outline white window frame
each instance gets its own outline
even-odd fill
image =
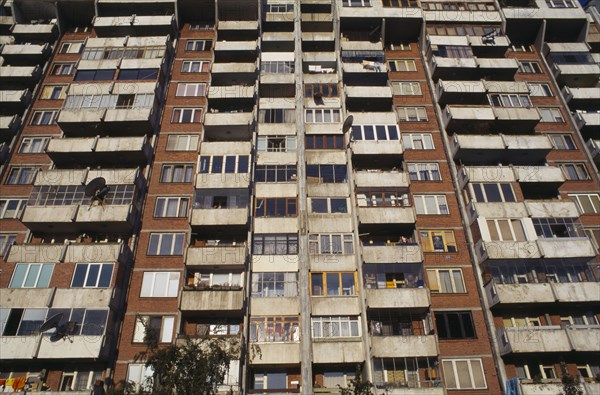
[[[487,384],[484,370],[482,360],[478,358],[471,358],[469,359],[442,359],[441,363],[444,372],[444,376],[448,377],[452,375],[456,384],[456,387],[450,387],[446,380],[446,387],[449,389],[487,389]],[[469,373],[469,381],[473,384],[469,387],[462,388],[460,385],[460,377],[459,377],[456,365],[457,362],[467,362],[468,369]],[[474,361],[478,361],[481,369],[481,375],[483,378],[485,385],[482,387],[475,387],[474,378],[472,367],[472,362],[476,362]],[[452,371],[447,371],[446,367],[448,362],[451,363]]]
[[[40,94],[39,99],[42,100],[58,100],[65,99],[67,91],[68,85],[44,85]],[[55,91],[60,88],[59,94],[55,98]]]
[[[188,124],[201,123],[202,121],[203,107],[177,107],[172,109],[171,123],[180,124]],[[185,113],[191,110],[190,121],[188,122],[183,122]],[[197,112],[200,112],[200,120],[197,122],[194,121]],[[176,116],[176,111],[179,111],[179,116]]]
[[[38,111],[34,111],[31,117],[30,125],[35,126],[42,126],[55,125],[59,114],[59,110],[40,110]],[[47,122],[44,121],[45,116],[46,114],[50,115]],[[37,117],[37,122],[36,120]]]
[[[99,287],[98,284],[102,270],[105,265],[111,266],[111,278],[114,273],[115,264],[111,263],[102,263],[91,262],[87,263],[77,263],[73,272],[73,275],[70,284],[70,288],[104,288],[106,287]],[[82,287],[74,287],[73,284],[75,277],[77,267],[81,265],[87,265],[85,276]],[[86,284],[90,273],[90,269],[91,265],[100,265],[100,270],[98,271],[95,283],[93,286],[87,286]],[[109,284],[106,288],[110,288],[110,282]]]
[[[397,106],[396,109],[398,116],[399,122],[428,122],[428,117],[426,107],[422,106]]]
[[[580,214],[596,214],[600,213],[600,195],[597,193],[578,193],[574,194],[567,194],[576,204]],[[586,212],[580,200],[582,198],[588,199],[591,206],[594,210],[593,212]],[[596,205],[593,201],[597,201]]]
[[[573,138],[570,134],[548,133],[547,136],[549,137],[554,149],[561,150],[577,150],[577,146]],[[569,147],[572,146],[572,148]]]
[[[422,91],[420,83],[417,81],[392,81],[392,87],[397,89],[397,95],[406,96],[422,96]]]
[[[84,46],[84,42],[82,41],[67,41],[63,42],[60,49],[59,54],[80,54]]]
[[[200,97],[205,96],[206,92],[206,83],[193,83],[183,82],[177,84],[176,93],[175,97]]]
[[[192,182],[194,174],[193,173],[194,165],[189,163],[182,163],[180,164],[165,164],[161,167],[160,182],[165,183],[185,183]],[[175,174],[174,170],[178,167],[182,167],[182,179],[180,180],[175,179]],[[168,177],[168,180],[163,180],[163,173],[166,168],[170,168],[170,177]],[[186,181],[186,177],[190,168],[191,168],[190,175],[190,179]]]
[[[447,202],[446,195],[431,195],[428,194],[424,195],[413,195],[413,198],[416,214],[423,215],[450,215],[449,210]],[[431,199],[432,196],[434,199],[436,208],[435,212],[428,212],[426,201]]]
[[[546,5],[550,8],[577,8],[577,5],[571,0],[546,0]]]
[[[20,217],[22,213],[28,202],[28,198],[2,198],[0,201],[0,219],[15,219]],[[17,208],[9,211],[9,205],[14,203],[12,202],[16,202]]]
[[[539,83],[529,82],[528,84],[530,92],[530,96],[533,97],[552,97],[554,96],[551,89],[549,84],[545,83]]]
[[[327,339],[348,338],[352,338],[361,337],[361,321],[359,316],[321,316],[317,317],[311,317],[311,337],[314,339]],[[337,323],[340,332],[340,336],[325,336],[324,325],[332,324]],[[352,323],[356,323],[358,334],[353,336],[351,333],[351,329]],[[347,325],[349,336],[342,336],[342,325]],[[315,336],[314,325],[318,323],[320,327],[320,336]]]
[[[162,233],[155,232],[149,234],[150,235],[147,253],[148,256],[179,256],[183,255],[184,250],[186,246],[186,240],[185,238],[186,234],[182,232],[172,232],[174,233],[166,232]],[[159,254],[162,246],[163,240],[167,235],[172,236],[172,239],[169,254]],[[176,251],[177,241],[180,236],[182,240],[181,254],[174,254]],[[157,238],[156,245],[156,254],[151,254],[151,246],[154,238]]]
[[[549,123],[561,123],[565,122],[565,118],[563,117],[562,113],[558,107],[537,107],[540,114],[541,118],[540,122]]]
[[[320,215],[330,214],[335,215],[341,214],[342,215],[346,215],[350,213],[349,209],[350,205],[347,198],[345,197],[313,197],[308,199],[310,200],[309,207],[310,213]],[[345,200],[346,202],[346,212],[344,213],[332,212],[331,201],[334,200]],[[313,199],[314,200],[325,200],[327,205],[327,211],[326,213],[318,212],[313,211],[312,204]]]
[[[418,162],[416,163],[408,163],[409,178],[412,180],[421,181],[442,181],[439,164],[434,162]],[[422,177],[424,171],[427,176]],[[416,176],[413,179],[413,173]],[[437,178],[435,177],[437,173]]]
[[[210,66],[210,62],[201,60],[186,60],[182,62],[181,71],[183,73],[199,73],[206,72],[206,73],[210,72],[210,67],[207,67],[207,70],[203,70],[204,66],[206,65]],[[197,63],[198,65],[198,70],[196,71],[194,70]]]
[[[169,134],[167,138],[166,151],[197,151],[198,149],[199,135],[189,134]]]
[[[340,122],[340,108],[325,108],[323,109],[305,109],[305,123],[336,123]],[[316,119],[320,117],[321,121]],[[326,118],[330,118],[327,121]]]
[[[147,272],[143,272],[143,275],[140,293],[140,297],[169,298],[178,296],[180,275],[180,272],[156,271],[151,271]],[[166,276],[166,280],[164,284],[160,284],[161,275]]]
[[[214,43],[212,39],[187,39],[185,43],[184,50],[190,52],[195,52],[210,51],[211,49],[207,49],[207,45],[211,48],[212,48]],[[198,43],[202,43],[202,48],[200,49],[196,49],[196,47]],[[188,50],[188,46],[191,44],[193,48]]]
[[[393,72],[413,72],[417,71],[416,62],[414,59],[389,59],[388,64],[389,70]],[[392,70],[392,63],[393,65],[396,70]]]
[[[371,7],[371,1],[369,0],[342,0],[342,6],[345,7]]]
[[[43,153],[47,145],[51,138],[52,137],[45,136],[43,137],[24,137],[21,142],[18,152],[22,154],[39,153]]]
[[[406,150],[434,150],[435,148],[432,135],[431,133],[402,133],[403,149]],[[420,141],[423,148],[415,148],[415,142],[419,142]]]
[[[9,169],[8,175],[6,179],[6,185],[31,185],[34,181],[38,171],[39,171],[39,167],[27,166],[14,166]],[[26,168],[30,172],[27,176],[26,182],[17,182],[21,178],[21,174]],[[9,182],[11,178],[16,182]],[[14,171],[16,174],[16,178],[13,174]]]
[[[318,234],[309,234],[309,254],[313,254],[312,252],[316,245],[316,255],[350,255],[355,252],[353,233],[343,233],[327,234],[322,233]],[[340,242],[341,252],[333,251],[334,244],[333,239],[335,237],[340,237]],[[322,236],[327,238],[328,245],[323,245]],[[349,242],[351,251],[347,251],[346,247]]]
[[[147,366],[143,363],[129,363],[127,369],[127,381],[134,383],[135,389],[136,392],[142,389],[149,391],[152,389],[153,373],[153,369],[151,366]]]
[[[173,339],[174,335],[175,316],[166,315],[162,316],[138,315],[136,317],[133,338],[133,343],[144,343],[146,332],[146,328],[151,318],[161,318],[161,323],[160,330],[158,334],[159,343],[171,343]]]
[[[379,125],[373,124],[371,125],[356,125],[352,126],[352,135],[353,141],[400,141],[401,135],[399,128],[396,124],[388,125]],[[377,127],[381,127],[381,126],[385,127],[386,140],[379,140],[377,131]],[[373,139],[371,140],[365,139],[365,127],[371,127],[373,132]],[[360,128],[361,139],[358,140],[354,139],[354,135],[356,128]],[[397,139],[392,139],[390,136],[390,130],[395,130]]]
[[[182,197],[170,196],[168,197],[157,197],[155,203],[154,218],[181,218],[186,217],[190,206],[190,197]],[[177,206],[177,215],[173,216],[167,215],[169,203],[172,201],[175,201]],[[159,206],[159,201],[163,201],[162,213],[157,213]]]
[[[559,166],[563,172],[566,179],[572,181],[587,181],[591,179],[588,171],[586,167],[584,162],[573,162],[571,163],[559,163]],[[566,168],[571,168],[575,173],[575,177],[572,177],[571,172]]]
[[[455,268],[449,267],[447,268],[436,268],[426,269],[427,276],[429,288],[432,293],[458,293],[463,294],[467,292],[464,280],[464,276],[461,268]],[[451,290],[443,290],[442,287],[443,282],[441,280],[440,276],[440,272],[448,272],[451,283]],[[460,287],[462,287],[462,291],[459,291],[457,287],[457,280],[454,275],[457,271],[460,275]],[[430,280],[430,272],[436,278],[437,288],[433,286]]]
[[[50,75],[55,76],[69,76],[74,74],[76,69],[76,64],[74,63],[69,63],[57,62],[52,65]],[[55,70],[60,70],[60,72],[55,74]]]
[[[296,136],[284,136],[266,135],[257,136],[256,150],[259,152],[295,152],[297,148],[297,140]],[[269,140],[283,140],[284,148],[270,149],[269,144]]]
[[[528,241],[528,236],[522,221],[520,218],[486,218],[486,224],[488,227],[488,233],[489,231],[490,222],[494,223],[496,233],[500,240],[495,240],[491,238],[491,231],[490,234],[490,241]],[[507,223],[511,234],[511,238],[504,240],[503,238],[502,229],[499,224],[501,221]],[[516,223],[520,224],[521,228],[524,238],[524,240],[518,240],[515,233],[514,224]]]
[[[44,288],[48,288],[51,280],[54,268],[54,264],[50,263],[17,263],[14,268],[8,288],[17,289],[25,289]],[[48,284],[44,287],[39,286],[40,277],[44,266],[50,266],[52,269],[48,280]],[[17,266],[24,266],[25,264],[27,268],[21,284],[13,284],[14,279],[16,272]],[[35,284],[32,286],[25,286],[25,282],[27,279],[32,267],[39,267],[38,273],[35,278]]]

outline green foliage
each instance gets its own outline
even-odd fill
[[[340,395],[371,395],[372,393],[371,389],[374,387],[372,383],[366,380],[363,380],[361,372],[360,365],[357,365],[354,378],[350,380],[350,386],[346,387],[342,387],[338,384],[339,389],[340,387]]]
[[[583,389],[580,381],[579,376],[571,376],[569,373],[565,362],[561,362],[560,366],[562,374],[562,378],[561,379],[563,386],[562,390],[564,395],[583,395]]]

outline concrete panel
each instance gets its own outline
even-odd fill
[[[289,183],[255,183],[255,196],[264,197],[292,197],[298,195],[298,185],[294,181]]]
[[[37,353],[38,345],[40,340],[40,336],[35,335],[33,336],[20,336],[12,337],[4,336],[0,337],[0,342],[2,351],[0,353],[0,360],[25,359],[31,359],[35,357]]]
[[[500,347],[500,351],[502,355],[510,353],[568,352],[572,350],[566,331],[558,327],[516,327],[512,328],[499,328],[500,333],[498,338]]]
[[[567,329],[567,334],[570,339],[573,349],[580,352],[584,351],[589,352],[598,352],[600,349],[600,327],[593,328],[585,328]]]
[[[248,221],[248,209],[246,208],[230,209],[225,208],[221,209],[193,209],[191,223],[192,226],[200,226],[245,225]]]
[[[298,218],[294,217],[290,218],[259,218],[257,216],[254,220],[254,233],[296,233],[298,229]]]
[[[308,164],[347,164],[347,159],[346,152],[342,151],[334,151],[336,152],[318,150],[312,151],[308,150],[305,154],[306,162]]]
[[[117,261],[121,258],[125,247],[123,243],[104,243],[82,244],[71,244],[67,247],[67,251],[65,257],[65,262],[112,262]]]
[[[89,207],[83,205],[79,207],[77,214],[77,222],[129,222],[133,206],[131,205],[119,205],[93,206]]]
[[[256,152],[257,165],[279,164],[277,165],[285,164],[289,164],[293,165],[297,163],[297,156],[296,152]]]
[[[23,244],[21,245],[15,245],[11,246],[7,262],[10,263],[22,262],[35,263],[47,263],[58,262],[62,259],[62,254],[65,248],[63,244],[38,245],[32,244]]]
[[[194,247],[189,247],[187,251],[186,262],[186,266],[227,266],[231,265],[240,266],[244,265],[248,253],[246,245],[237,245],[235,246],[216,246]]]
[[[313,339],[313,363],[334,363],[338,364],[345,363],[359,363],[365,361],[362,338],[358,337],[354,339],[341,339],[325,341]]]
[[[411,207],[358,207],[358,216],[360,224],[386,224],[390,223],[405,224],[414,224],[416,221],[415,210]]]
[[[322,214],[311,214],[308,218],[308,229],[310,233],[325,233],[348,232],[353,232],[352,218],[348,215]]]
[[[472,202],[469,206],[473,207],[477,215],[484,218],[518,218],[527,217],[528,214],[524,203],[519,202],[485,203]]]
[[[52,305],[53,308],[103,308],[110,307],[113,295],[113,288],[99,289],[74,288],[66,289],[60,288],[56,290]]]
[[[317,316],[351,315],[360,315],[359,301],[358,297],[347,296],[341,297],[333,297],[330,296],[326,297],[311,297],[312,315]]]
[[[555,296],[552,289],[552,284],[548,283],[509,284],[494,284],[493,282],[489,282],[486,286],[486,291],[490,304],[494,305],[499,304],[511,304],[534,303],[551,303],[555,302]]]
[[[357,155],[402,155],[403,151],[402,143],[399,141],[354,141],[351,145],[353,153]]]
[[[582,282],[578,283],[551,283],[556,299],[561,302],[597,302],[600,298],[600,283],[596,282]]]
[[[436,336],[431,335],[424,336],[371,336],[372,347],[371,352],[374,357],[379,358],[396,357],[394,358],[413,357],[432,357],[438,355]]]
[[[294,272],[298,271],[298,255],[252,255],[252,272],[271,272],[275,271],[284,272]]]
[[[429,290],[425,288],[401,288],[397,289],[365,289],[367,301],[367,306],[370,308],[428,308],[430,305],[430,301]]]
[[[357,271],[357,264],[355,260],[355,255],[309,255],[310,270],[314,272],[327,271]]]
[[[356,171],[354,174],[354,180],[357,187],[408,187],[410,181],[407,173],[399,172],[362,171]]]
[[[211,311],[239,311],[242,309],[244,296],[242,290],[234,290],[213,291],[209,290],[193,291],[184,290],[182,293],[180,310],[185,311],[198,311],[202,310]]]
[[[317,183],[308,183],[307,186],[307,193],[309,197],[320,197],[343,196],[348,196],[349,192],[349,185],[346,183],[325,183],[321,184]]]
[[[49,210],[45,207],[30,206],[26,207],[23,214],[22,221],[24,224],[33,223],[71,223],[76,216],[78,205],[71,205],[69,206],[57,206]]]
[[[416,244],[412,245],[369,246],[368,244],[364,244],[362,249],[363,253],[363,259],[365,263],[419,263],[423,261],[423,255],[420,246]]]
[[[252,297],[250,301],[250,314],[253,316],[271,316],[294,315],[300,314],[300,302],[298,297]]]
[[[37,356],[40,359],[44,358],[61,359],[95,359],[101,356],[105,338],[104,336],[75,336],[70,339],[73,341],[66,341],[50,342],[49,337],[43,336]]]
[[[300,343],[279,343],[256,343],[260,348],[260,355],[255,355],[251,360],[252,365],[270,364],[300,364]]]
[[[20,288],[16,289],[8,288],[2,289],[2,298],[0,298],[0,307],[5,308],[44,308],[50,306],[54,294],[55,288]],[[0,352],[1,355],[4,352]]]
[[[196,188],[212,189],[217,188],[248,188],[251,178],[250,174],[235,173],[219,174],[206,174],[202,173],[197,175],[195,184]]]
[[[525,205],[529,216],[534,217],[578,218],[579,214],[576,204],[571,201],[558,201],[555,200],[551,201],[525,201]]]
[[[251,142],[247,142],[239,141],[231,142],[226,141],[222,142],[202,142],[200,149],[200,155],[235,155],[233,154],[242,155],[250,155],[252,150],[252,146]]]
[[[532,259],[541,258],[541,254],[535,241],[525,241],[521,242],[513,241],[491,241],[481,242],[481,241],[477,244],[476,249],[481,248],[481,258],[486,257],[489,259],[498,259],[502,260],[509,259]],[[480,253],[478,250],[478,256]]]
[[[591,240],[586,237],[580,238],[564,238],[542,239],[537,240],[541,255],[546,258],[591,258],[595,257],[597,253],[596,249],[592,243]]]

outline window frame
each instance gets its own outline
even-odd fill
[[[20,218],[26,206],[27,206],[28,198],[8,197],[4,198],[0,198],[0,219],[16,219]],[[9,210],[9,206],[11,202],[17,202],[17,208]],[[7,217],[7,212],[12,213],[14,210],[14,213]]]
[[[186,241],[186,232],[151,232],[149,238],[148,246],[146,254],[148,256],[183,256],[187,244]],[[163,246],[163,239],[170,236],[172,237],[168,253],[161,253],[161,249]],[[153,243],[157,243],[153,249]],[[180,242],[181,246],[177,246]]]
[[[421,230],[417,230],[420,244],[424,252],[429,252],[436,253],[434,252],[453,253],[458,252],[456,237],[453,230],[449,229],[425,229]],[[440,237],[439,242],[443,242],[443,248],[439,248],[439,243],[437,246],[434,237]]]
[[[175,97],[201,97],[206,96],[206,92],[207,84],[203,82],[177,82]],[[187,91],[191,89],[192,92]],[[189,95],[188,93],[193,93]]]
[[[11,277],[8,288],[13,289],[27,289],[48,288],[52,279],[53,272],[55,264],[51,263],[17,263],[14,268]],[[30,286],[25,286],[32,268],[33,267],[39,267],[36,275],[35,273],[34,285]],[[23,266],[27,267],[23,275],[22,280],[20,284],[13,284],[14,281],[16,281],[17,268]],[[41,280],[43,280],[42,273],[46,267],[50,267],[50,272],[45,285],[40,283]]]
[[[70,288],[80,288],[84,289],[91,288],[111,288],[112,278],[114,273],[115,263],[87,263],[76,263],[71,280],[70,284]],[[74,284],[77,272],[77,268],[84,265],[87,266],[84,277],[82,286],[75,286]],[[90,269],[92,265],[101,265],[96,275],[97,277],[94,285],[92,286],[87,285],[90,274]],[[109,280],[108,284],[104,286],[100,286],[99,284],[103,271],[104,267],[110,267],[110,273]]]
[[[361,337],[361,332],[362,332],[360,316],[353,316],[315,316],[311,317],[311,338],[316,339],[326,339],[349,338],[357,338]],[[335,336],[331,335],[334,324],[337,324],[339,335]],[[346,336],[342,336],[342,326],[347,325],[348,335]],[[326,336],[324,328],[326,324],[332,328],[328,329],[330,335]],[[315,333],[315,323],[319,326],[318,334]],[[352,335],[353,328],[358,334]]]
[[[184,51],[189,52],[201,52],[210,51],[213,47],[213,39],[186,39],[184,47]]]
[[[449,267],[447,268],[430,268],[426,269],[426,272],[428,288],[431,293],[440,294],[464,294],[468,292],[465,285],[464,276],[462,268],[455,268]],[[443,284],[445,284],[440,277],[440,272],[448,272],[448,277],[450,281],[451,290],[444,289]],[[457,279],[456,273],[459,273],[459,279]],[[460,280],[460,284],[456,285],[458,280]]]
[[[6,177],[5,185],[32,185],[40,168],[35,166],[19,166],[12,166],[10,167]],[[22,173],[26,171],[30,173],[25,174],[25,180]]]
[[[30,121],[30,126],[45,126],[56,125],[60,110],[48,109],[50,110],[36,110],[32,113]],[[48,114],[50,118],[45,119],[46,114]]]
[[[189,183],[193,181],[194,175],[194,165],[189,163],[182,163],[180,164],[163,164],[161,167],[161,172],[159,182],[162,183]],[[174,180],[175,176],[174,170],[180,167],[182,168],[182,180]]]
[[[309,255],[353,255],[355,250],[354,243],[354,237],[352,233],[312,233],[308,235],[309,251]],[[336,243],[338,244],[339,249],[335,249]]]
[[[210,73],[210,62],[206,60],[182,60],[181,70],[180,68],[181,73]],[[195,67],[193,66],[198,62],[198,71],[194,71]],[[206,66],[206,71],[205,69]]]
[[[402,134],[402,142],[404,150],[434,150],[435,146],[432,133],[416,133],[406,132]],[[423,147],[424,148],[415,148],[415,141],[420,141]]]
[[[439,310],[434,313],[435,319],[437,337],[441,340],[455,340],[476,339],[478,338],[472,313],[471,311],[439,311]],[[457,337],[453,336],[451,332],[453,331],[450,321],[449,316],[458,316],[458,322],[460,327],[457,329],[462,333]],[[468,333],[469,329],[464,325],[470,324],[470,330],[473,334],[471,337]],[[468,322],[465,321],[465,317],[468,317]],[[441,325],[443,325],[443,330],[440,330]]]
[[[566,180],[573,181],[587,181],[591,180],[590,174],[584,162],[572,162],[570,163],[558,163],[558,165],[561,169],[564,175]]]
[[[200,136],[195,134],[168,134],[165,151],[169,152],[178,151],[182,152],[187,151],[197,151],[200,138]],[[184,144],[186,148],[184,149],[176,149],[180,144],[180,139],[188,140]]]
[[[190,197],[174,196],[160,196],[155,199],[155,203],[153,215],[153,218],[184,218],[188,216],[188,212],[190,207]],[[171,215],[166,215],[168,211],[169,203],[172,199],[177,201],[177,214],[173,216]],[[162,213],[157,213],[159,210],[159,201],[163,200],[162,207]]]
[[[567,195],[575,202],[580,214],[600,214],[600,194],[596,193],[571,193]],[[589,201],[589,205],[595,212],[587,212],[584,206],[581,202],[580,197],[586,197]],[[597,201],[596,205],[594,201]]]
[[[577,150],[577,145],[574,140],[571,134],[551,133],[546,134],[549,138],[555,150]]]
[[[421,85],[419,81],[391,81],[392,88],[397,88],[397,91],[393,94],[400,96],[423,96]]]
[[[159,339],[158,343],[166,344],[171,343],[174,337],[175,320],[176,316],[172,315],[136,315],[133,333],[132,342],[134,344],[147,344],[146,337],[147,328],[152,331],[157,329],[151,326],[152,320],[158,318],[161,320],[158,334],[153,334],[157,340]],[[170,328],[170,333],[168,332]]]
[[[388,67],[391,72],[417,72],[416,59],[388,59],[387,63]]]
[[[171,124],[194,124],[202,122],[203,111],[203,107],[173,107],[171,115]],[[189,117],[189,121],[185,121],[187,112],[191,112]]]
[[[20,154],[32,154],[43,153],[48,144],[51,139],[51,136],[33,136],[29,137],[23,137],[20,144],[18,152]],[[33,149],[37,140],[38,142],[39,150],[33,150]],[[30,145],[27,148],[26,144]]]
[[[482,361],[481,358],[455,358],[453,359],[444,359],[440,360],[446,381],[445,379],[446,388],[451,389],[486,389],[488,388]],[[457,362],[467,362],[468,371],[469,375],[470,387],[462,388],[460,384],[460,378],[457,367]],[[482,387],[475,387],[475,378],[473,372],[473,363],[477,363],[480,368],[481,375],[479,375],[483,378],[484,386]],[[453,377],[453,380],[456,385],[455,387],[451,387],[448,382],[448,377]],[[451,372],[446,369],[446,363],[450,363],[452,370]]]
[[[339,272],[310,272],[310,285],[309,292],[311,297],[353,297],[359,295],[359,285],[357,272],[348,272],[343,271]],[[345,293],[343,285],[344,275],[346,278],[351,274],[353,281],[353,285],[348,293]],[[337,294],[330,293],[330,276],[334,276],[337,275]],[[322,286],[320,293],[315,292],[315,286],[314,279],[319,277],[321,278],[320,283]],[[332,290],[334,287],[332,284]]]
[[[450,213],[447,200],[446,195],[421,194],[414,194],[413,197],[413,206],[414,204],[416,214],[421,215],[450,215]],[[434,197],[436,205],[436,212],[428,212],[430,207],[427,206],[427,197]]]
[[[144,271],[143,273],[139,297],[142,298],[177,298],[179,293],[179,284],[181,276],[181,273],[177,271]],[[165,285],[157,284],[157,275],[164,274],[166,275],[166,280]],[[147,281],[152,283],[144,287],[144,285]],[[174,288],[172,282],[176,281]],[[157,288],[164,288],[162,291]]]
[[[410,181],[442,181],[439,163],[435,162],[412,162],[407,164],[409,175]]]
[[[41,100],[61,100],[65,99],[67,95],[68,85],[60,84],[47,84],[43,86],[38,99]],[[55,90],[60,88],[59,94],[55,98]]]
[[[271,197],[255,197],[254,214],[255,218],[293,218],[298,216],[298,201],[297,197],[283,197],[279,198]],[[275,206],[274,215],[269,215],[266,209],[267,205],[273,205]],[[285,206],[281,216],[280,208],[281,203]],[[262,214],[259,212],[262,211]]]
[[[427,106],[396,106],[396,112],[398,116],[398,122],[428,122],[429,120],[427,112]],[[409,112],[414,112],[414,116],[410,115],[409,116]]]

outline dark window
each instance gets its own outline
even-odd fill
[[[257,165],[255,169],[255,182],[286,182],[295,181],[297,172],[296,165]]]
[[[112,80],[114,76],[115,70],[111,69],[106,70],[82,70],[78,71],[75,77],[75,81],[89,81],[108,80]]]
[[[298,253],[298,234],[255,234],[253,240],[253,254],[258,255],[294,255]]]
[[[438,335],[438,339],[457,339],[476,338],[471,312],[441,312],[439,313],[435,313],[435,317]]]
[[[307,135],[305,139],[306,149],[344,149],[344,140],[342,135]]]
[[[156,80],[158,76],[158,69],[123,69],[119,72],[118,80]]]

